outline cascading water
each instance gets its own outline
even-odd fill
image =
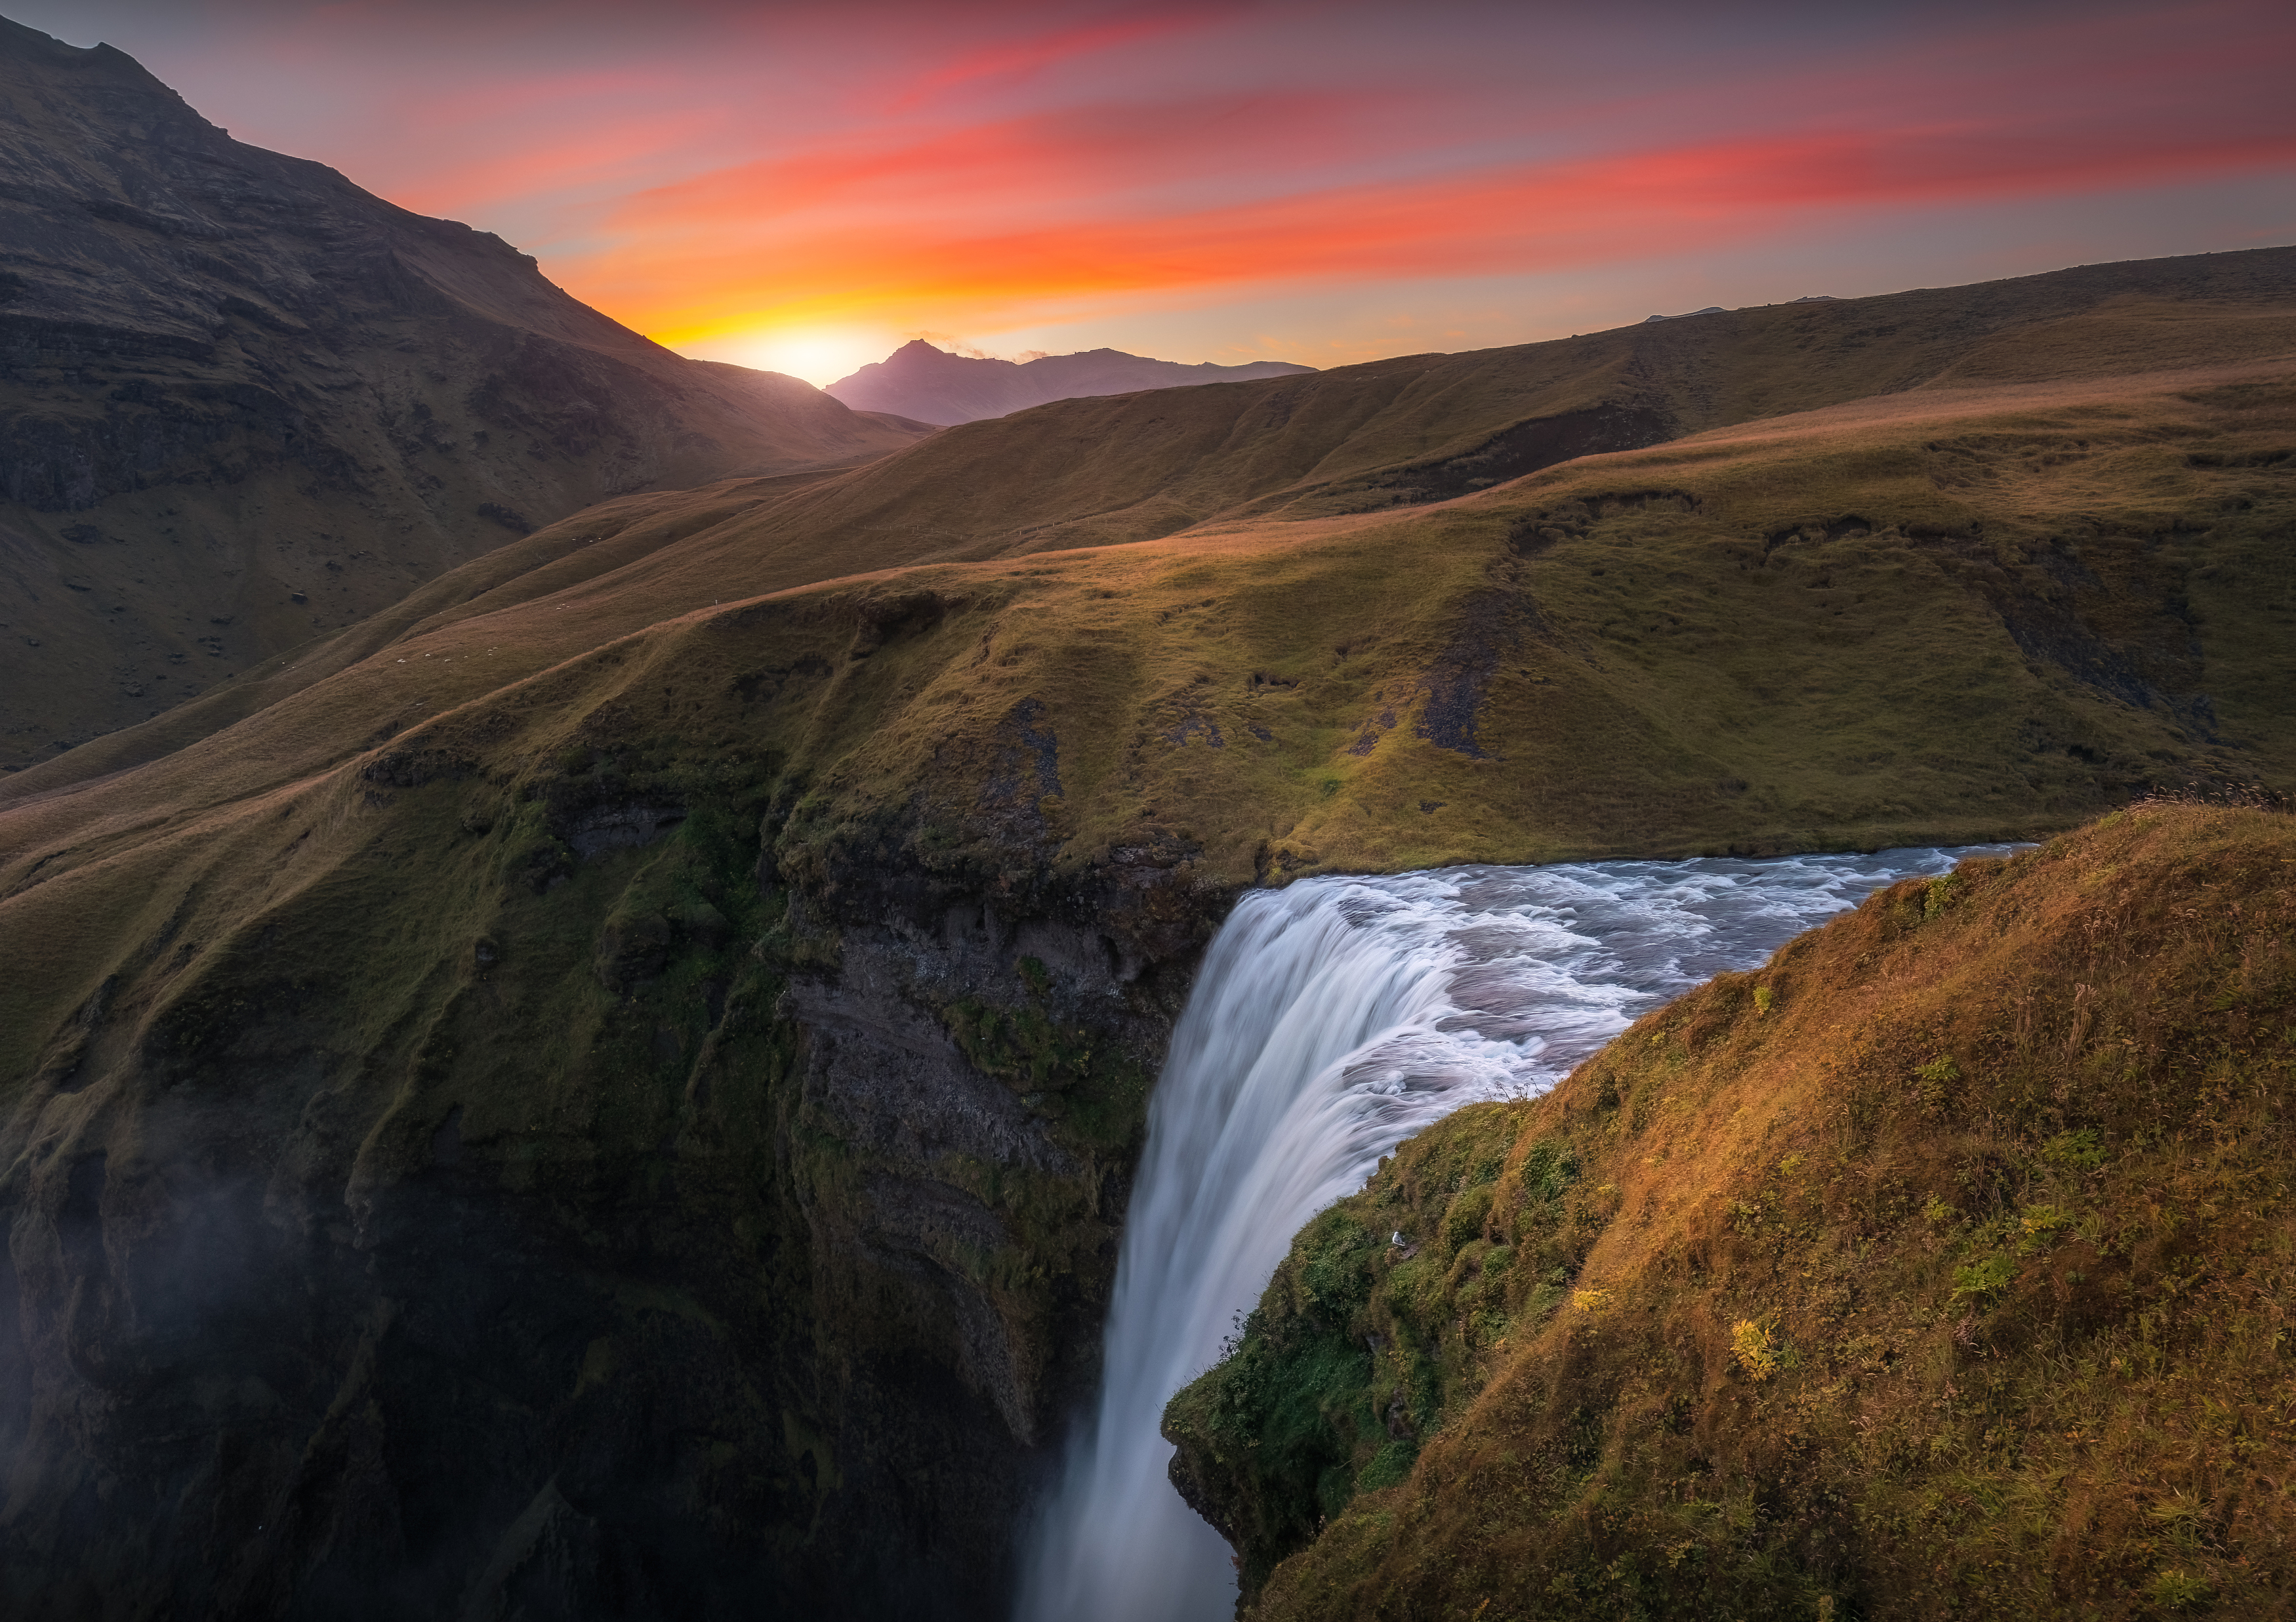
[[[1611,862],[1530,869],[1464,868],[1375,878],[1322,877],[1244,896],[1212,943],[1150,1106],[1149,1135],[1121,1244],[1098,1409],[1078,1426],[1058,1492],[1034,1528],[1019,1614],[1022,1622],[1210,1622],[1232,1615],[1237,1590],[1228,1547],[1170,1487],[1158,1420],[1169,1396],[1212,1363],[1238,1314],[1253,1305],[1296,1232],[1320,1209],[1360,1187],[1395,1145],[1464,1103],[1540,1092],[1644,1011],[1724,970],[1755,967],[1786,940],[1896,878],[1940,872],[1980,848],[1774,859]]]

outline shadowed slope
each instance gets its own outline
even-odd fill
[[[14,769],[186,699],[323,630],[361,621],[442,570],[615,492],[865,458],[914,441],[922,428],[857,414],[797,380],[681,358],[570,299],[496,237],[394,208],[322,166],[234,143],[120,52],[78,49],[0,21],[0,768]]]
[[[1728,975],[1638,1022],[1546,1099],[1465,1110],[1404,1146],[1370,1184],[1305,1230],[1228,1360],[1179,1395],[1167,1412],[1177,1482],[1244,1550],[1247,1616],[1264,1619],[1470,1614],[1496,1619],[1634,1616],[2152,1617],[2195,1609],[2273,1615],[2285,1608],[2295,1376],[2287,1346],[2289,1109],[2296,1080],[2296,825],[2287,816],[2147,803],[2021,855],[1891,887],[1748,975]]]
[[[1901,397],[1574,463],[1484,495],[1396,515],[1210,525],[1163,541],[877,574],[743,608],[741,624],[824,627],[759,667],[810,671],[764,712],[731,688],[701,701],[695,729],[802,726],[783,746],[879,761],[851,807],[974,792],[934,766],[953,730],[988,729],[1032,694],[1100,762],[1067,789],[1062,860],[1088,861],[1137,822],[1187,828],[1227,874],[1582,853],[1968,837],[2077,816],[2154,781],[2279,778],[2291,769],[2288,556],[2296,415],[2285,374],[2268,366]],[[324,651],[316,683],[290,667],[277,701],[217,736],[124,777],[70,793],[27,773],[1,848],[27,852],[111,805],[207,805],[314,770],[524,684],[561,660],[594,671],[620,638],[667,650],[753,591],[775,591],[820,565],[802,547],[759,544],[758,515],[846,484],[850,474],[789,489],[631,498],[539,534],[439,584],[368,642]],[[785,708],[799,694],[835,694],[916,658],[932,673],[898,711],[845,731]]]

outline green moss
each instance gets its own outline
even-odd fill
[[[1515,1322],[1536,1323],[1554,1309],[1562,1289],[1521,1265],[1523,1253],[1566,1278],[1574,1269],[1576,1241],[1557,1234],[1562,1203],[1576,1179],[1576,1159],[1566,1143],[1546,1139],[1528,1147],[1509,1172],[1521,1107],[1485,1106],[1461,1112],[1455,1129],[1414,1140],[1383,1165],[1366,1188],[1305,1227],[1223,1362],[1175,1397],[1164,1419],[1193,1497],[1239,1539],[1249,1593],[1275,1564],[1357,1496],[1400,1480],[1423,1446],[1480,1387],[1469,1347],[1503,1341]],[[1494,1225],[1533,1234],[1529,1241],[1491,1243],[1484,1235]]]

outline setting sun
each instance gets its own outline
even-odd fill
[[[681,345],[688,353],[795,376],[821,388],[884,356],[904,341],[898,334],[861,328],[798,327],[728,335],[716,340]]]

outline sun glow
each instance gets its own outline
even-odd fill
[[[726,334],[709,341],[676,345],[687,354],[783,374],[823,387],[849,375],[865,363],[882,359],[903,341],[897,334],[862,328],[791,327]]]

